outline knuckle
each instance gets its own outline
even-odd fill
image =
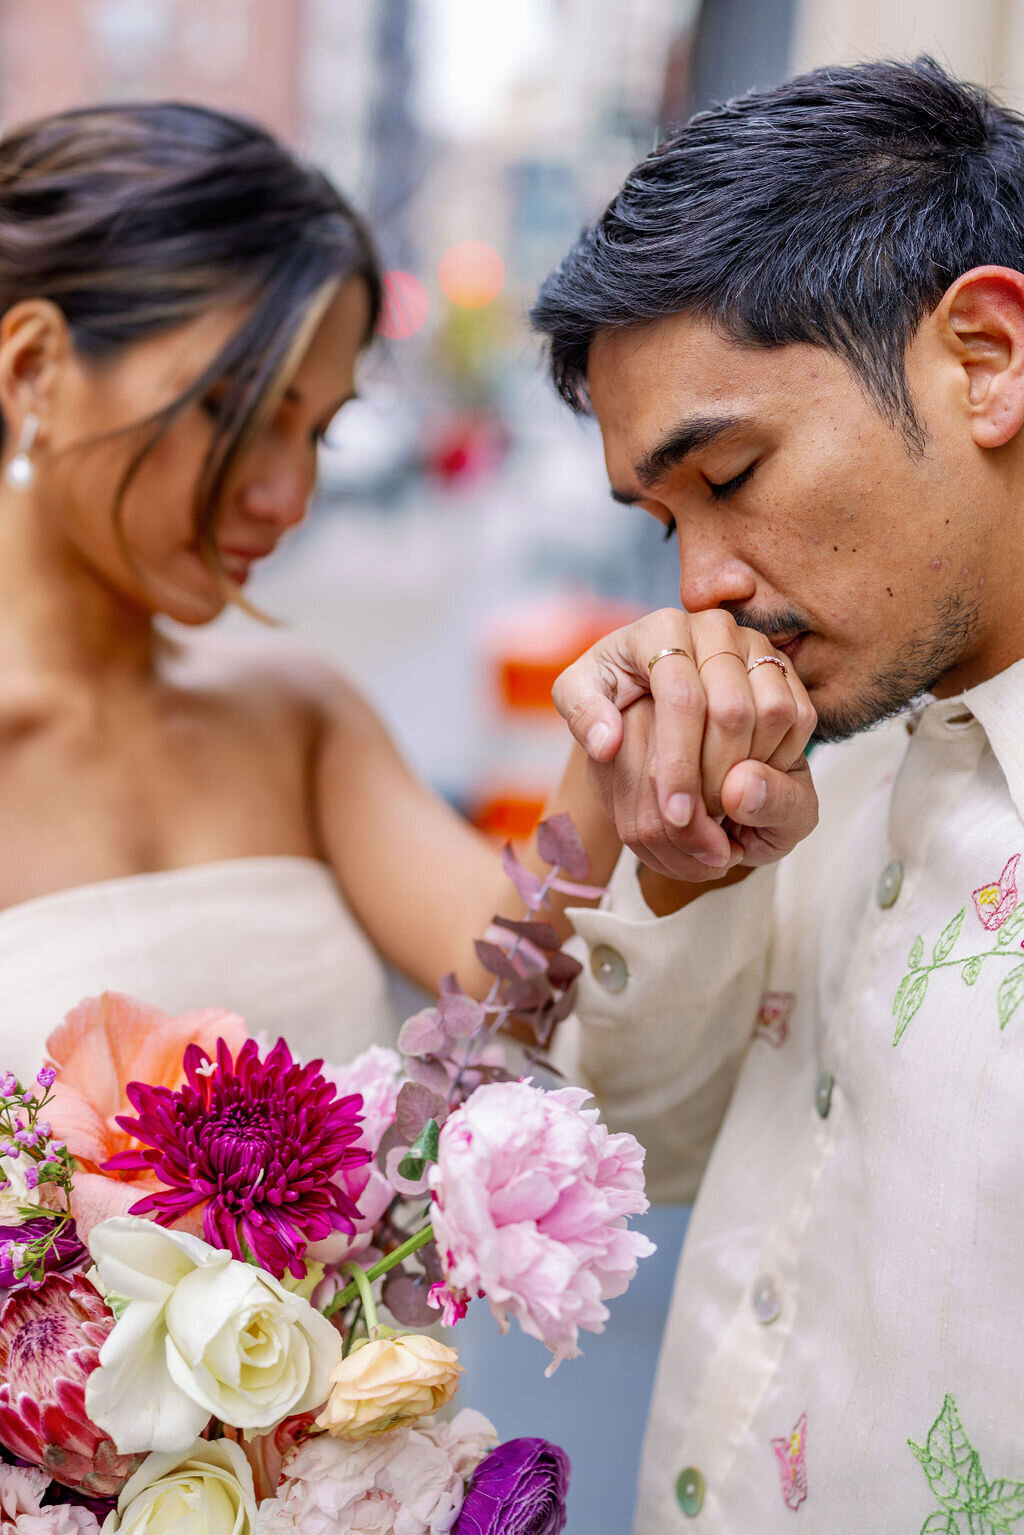
[[[766,700],[759,710],[759,717],[764,724],[787,732],[797,720],[798,714],[796,703],[791,694],[781,693]]]
[[[702,686],[695,680],[684,677],[670,676],[658,697],[658,702],[662,707],[681,714],[689,714],[703,718],[707,701]]]
[[[748,728],[753,724],[755,717],[754,705],[750,697],[741,693],[716,693],[708,698],[707,710],[710,720],[720,729],[731,734],[740,732]]]

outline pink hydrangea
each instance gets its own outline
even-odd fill
[[[392,1049],[372,1045],[345,1066],[322,1065],[323,1077],[334,1086],[339,1096],[358,1094],[363,1099],[361,1134],[355,1145],[367,1149],[375,1160],[383,1136],[395,1121],[397,1097],[402,1078],[402,1058]],[[356,1257],[370,1246],[375,1228],[395,1197],[395,1190],[374,1160],[362,1166],[341,1168],[335,1180],[341,1189],[358,1208],[353,1234],[337,1231],[308,1249],[308,1257],[333,1267]]]
[[[465,1295],[484,1295],[504,1331],[511,1313],[526,1333],[543,1341],[554,1355],[548,1374],[564,1359],[578,1355],[578,1329],[601,1332],[609,1315],[604,1301],[624,1292],[635,1273],[638,1260],[655,1250],[645,1235],[627,1229],[626,1217],[646,1211],[642,1147],[630,1134],[612,1134],[600,1122],[597,1110],[582,1108],[591,1094],[575,1086],[547,1092],[526,1081],[482,1085],[450,1117],[441,1130],[439,1156],[430,1178],[435,1203],[432,1218],[446,1281],[455,1301]]]
[[[443,1426],[424,1421],[416,1426],[355,1442],[323,1435],[307,1440],[287,1458],[278,1495],[261,1503],[255,1535],[447,1535],[454,1524],[464,1500],[466,1480],[498,1441],[492,1425],[480,1414],[467,1408]]]

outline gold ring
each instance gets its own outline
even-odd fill
[[[692,655],[684,649],[672,647],[668,647],[661,650],[648,660],[648,671],[649,675],[656,663],[663,658],[674,655],[681,655],[685,656],[694,664],[696,664]]]
[[[714,653],[704,658],[698,666],[698,673],[710,660],[719,656],[726,655],[731,656],[742,662],[742,657],[736,652],[729,650],[724,650]]]
[[[788,678],[788,668],[785,662],[776,656],[766,655],[757,658],[750,663],[747,668],[748,674],[754,671],[755,668],[766,663],[775,665],[781,670],[784,676]]]

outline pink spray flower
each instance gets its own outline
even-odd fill
[[[118,1116],[118,1125],[149,1149],[122,1152],[105,1165],[105,1170],[149,1170],[164,1187],[133,1204],[131,1214],[152,1216],[165,1226],[202,1204],[205,1241],[243,1261],[249,1251],[259,1264],[279,1279],[286,1270],[303,1279],[307,1244],[323,1240],[334,1230],[352,1231],[360,1211],[333,1179],[343,1168],[368,1163],[371,1153],[353,1144],[359,1139],[362,1102],[358,1095],[340,1098],[320,1073],[320,1060],[297,1066],[283,1039],[261,1061],[256,1040],[246,1040],[235,1060],[222,1039],[214,1063],[199,1046],[190,1045],[184,1054],[185,1085],[177,1092],[132,1081],[126,1092],[139,1117]]]
[[[605,1300],[623,1293],[634,1276],[638,1260],[655,1250],[645,1235],[627,1229],[626,1218],[647,1210],[643,1176],[644,1148],[629,1134],[611,1134],[600,1122],[597,1110],[581,1107],[591,1095],[578,1087],[545,1092],[527,1081],[481,1085],[441,1129],[438,1159],[430,1178],[434,1199],[432,1218],[446,1281],[456,1304],[463,1295],[483,1294],[504,1331],[511,1312],[525,1332],[543,1341],[554,1354],[549,1375],[563,1359],[578,1355],[578,1329],[601,1332],[608,1315]]]
[[[98,1293],[80,1274],[71,1278],[54,1273],[37,1290],[21,1289],[9,1297],[0,1315],[0,1443],[15,1456],[43,1468],[54,1480],[91,1497],[113,1497],[140,1463],[141,1457],[119,1455],[110,1439],[89,1420],[84,1401],[85,1384],[98,1363],[99,1350],[114,1326],[113,1316]]]
[[[340,1096],[357,1094],[362,1100],[362,1120],[359,1138],[353,1144],[367,1152],[370,1159],[375,1158],[385,1132],[394,1124],[398,1092],[402,1078],[402,1058],[392,1049],[372,1045],[345,1066],[322,1065],[322,1074]],[[324,1241],[315,1244],[306,1252],[309,1258],[333,1267],[353,1259],[371,1245],[376,1227],[395,1197],[395,1190],[373,1160],[360,1164],[345,1165],[335,1176],[335,1182],[358,1208],[352,1233],[336,1231]]]
[[[0,1465],[0,1535],[98,1535],[99,1524],[95,1514],[88,1508],[62,1502],[43,1505],[41,1500],[51,1481],[50,1476],[37,1468]]]

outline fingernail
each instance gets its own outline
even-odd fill
[[[689,824],[693,813],[693,800],[691,796],[680,793],[673,793],[669,798],[666,805],[667,817],[672,824],[681,828]]]
[[[587,749],[591,756],[598,756],[612,733],[606,723],[597,723],[589,732],[587,738]]]
[[[710,853],[694,852],[691,856],[701,863],[714,868],[724,869],[730,861],[731,853]]]
[[[767,797],[767,784],[765,780],[756,775],[748,775],[741,802],[741,811],[746,814],[756,813],[762,809]]]

